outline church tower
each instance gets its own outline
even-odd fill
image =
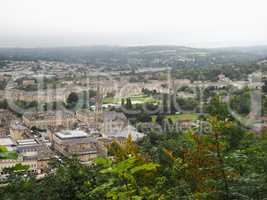
[[[96,105],[95,110],[96,113],[100,113],[102,110],[102,95],[100,89],[99,81],[97,83],[96,100],[95,107]]]

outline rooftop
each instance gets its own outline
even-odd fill
[[[25,139],[23,140],[17,140],[18,145],[24,146],[29,145],[33,145],[38,143],[33,139]]]
[[[13,129],[26,130],[27,128],[19,122],[18,121],[14,121],[16,122],[11,123],[10,127]]]
[[[103,114],[104,120],[111,121],[118,119],[127,120],[126,116],[122,113],[120,113],[113,111],[109,111],[111,112],[103,112]]]
[[[83,114],[89,117],[90,116],[94,116],[96,115],[106,121],[113,121],[117,119],[127,120],[127,118],[123,113],[112,111],[103,112],[97,113],[84,109],[77,111],[77,114]]]
[[[84,138],[88,137],[87,133],[83,132],[85,131],[77,130],[66,130],[64,131],[58,132],[57,131],[56,136],[62,139],[71,139],[80,138]]]
[[[50,111],[46,112],[40,112],[26,113],[25,112],[24,117],[29,119],[30,120],[45,120],[49,118],[52,119],[50,118],[62,117],[66,118],[66,117],[70,118],[68,117],[74,117],[74,114],[72,112],[68,111]]]
[[[131,135],[134,141],[135,141],[145,136],[144,135],[144,134],[137,131],[133,126],[129,125],[128,126],[121,130],[109,130],[106,132],[102,134],[103,138],[126,138],[130,135]]]
[[[10,138],[0,138],[0,146],[11,146],[15,145],[15,142]]]

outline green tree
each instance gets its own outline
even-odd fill
[[[132,103],[130,98],[126,98],[126,101],[125,108],[129,110],[133,108]]]
[[[74,92],[71,92],[66,101],[67,103],[67,108],[70,108],[71,109],[75,107],[78,102],[79,98],[78,94]]]

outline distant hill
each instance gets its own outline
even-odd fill
[[[206,49],[201,49],[179,46],[141,46],[131,47],[109,46],[94,46],[90,47],[69,47],[47,48],[0,48],[0,59],[23,60],[55,60],[69,62],[88,63],[98,65],[117,66],[121,66],[125,65],[151,67],[174,66],[196,66],[225,64],[238,63],[244,63],[256,61],[267,57],[267,46],[243,47],[226,48]]]

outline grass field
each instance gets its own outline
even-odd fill
[[[156,103],[159,101],[157,100],[152,97],[144,95],[137,95],[135,96],[131,96],[127,98],[130,98],[132,103],[132,104],[136,104],[149,103]],[[123,98],[118,98],[106,97],[108,98],[104,98],[102,102],[104,104],[121,104],[121,99]],[[126,98],[125,96],[125,101],[126,103],[126,101],[127,96]]]
[[[6,147],[4,146],[0,146],[0,160],[7,159],[17,159],[17,152],[15,151],[8,151]]]
[[[187,120],[191,120],[193,121],[198,119],[198,115],[195,113],[182,113],[184,114],[180,114],[168,115],[166,117],[167,119],[171,119],[173,122]],[[152,121],[155,122],[157,116],[155,115],[153,116],[152,117]]]

